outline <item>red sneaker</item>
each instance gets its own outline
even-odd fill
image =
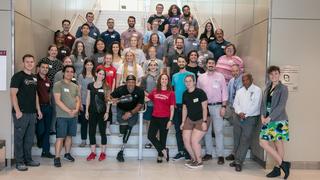
[[[95,153],[91,152],[87,158],[87,161],[90,161],[95,159],[96,155]]]
[[[98,160],[101,161],[102,161],[106,159],[106,154],[102,152],[100,155]]]

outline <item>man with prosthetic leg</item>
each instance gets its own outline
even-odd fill
[[[124,162],[124,150],[131,133],[133,126],[137,123],[138,119],[138,113],[142,108],[144,104],[144,92],[140,87],[136,86],[136,77],[133,75],[128,75],[126,79],[126,84],[117,88],[114,92],[111,93],[111,98],[113,103],[117,103],[117,120],[119,123],[119,128],[120,132],[123,136],[123,146],[122,144],[121,149],[118,153],[117,156],[117,160],[120,162]]]

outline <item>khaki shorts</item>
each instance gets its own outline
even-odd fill
[[[202,129],[202,127],[203,119],[197,120],[198,121],[193,121],[191,120],[187,117],[183,127],[183,130],[191,130],[196,129],[202,131],[207,132],[207,131],[209,127],[209,125],[211,124],[211,120],[208,116],[207,123],[207,129],[205,130]]]

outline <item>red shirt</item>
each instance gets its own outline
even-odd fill
[[[47,76],[45,79],[42,79],[39,74],[37,74],[37,91],[39,99],[40,106],[41,105],[46,104],[50,104],[50,93],[51,85],[50,81]]]
[[[71,34],[69,33],[66,35],[64,35],[65,39],[64,40],[64,44],[70,48],[71,51],[73,46],[73,45],[75,41],[75,37]]]
[[[104,69],[104,70],[106,73],[106,81],[108,84],[111,89],[113,84],[114,83],[116,78],[116,74],[117,70],[111,65],[110,67],[106,67],[102,65],[100,65],[96,68],[99,69]]]
[[[175,95],[173,91],[167,91],[169,90],[163,91],[162,89],[159,93],[157,90],[158,89],[154,89],[149,93],[148,98],[154,103],[152,116],[162,118],[170,117],[170,106],[176,104],[175,97]]]

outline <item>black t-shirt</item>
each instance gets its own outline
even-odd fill
[[[203,119],[203,115],[202,102],[206,101],[207,100],[207,96],[203,90],[198,88],[194,88],[196,89],[192,92],[191,93],[186,90],[183,94],[183,104],[186,105],[187,109],[187,117],[189,117],[192,121],[196,121],[202,119]]]
[[[155,13],[154,15],[151,15],[148,20],[147,22],[150,24],[152,24],[153,20],[156,19],[158,20],[159,26],[158,30],[162,32],[163,32],[166,24],[170,24],[169,23],[168,19],[164,16],[163,15],[159,16],[158,17]]]
[[[198,66],[194,67],[186,66],[186,70],[195,74],[195,75],[197,81],[198,76],[201,74],[205,73],[205,70],[202,68]]]
[[[21,71],[15,74],[14,74],[11,80],[10,88],[18,88],[17,97],[19,107],[22,113],[36,113],[36,103],[37,83],[37,77],[33,74],[30,75],[25,73],[24,71]],[[12,108],[12,112],[15,113],[14,108]]]
[[[88,84],[87,89],[90,90],[90,99],[89,112],[92,113],[105,113],[106,111],[105,93],[105,91],[103,87],[102,86],[98,88],[94,87],[94,82]]]
[[[185,55],[183,51],[180,55],[175,49],[174,51],[170,52],[169,51],[168,58],[168,67],[170,67],[170,74],[172,78],[172,75],[178,72],[179,72],[179,67],[177,63],[178,59],[179,56],[183,56]]]
[[[206,33],[202,33],[200,36],[199,40],[200,38],[200,40],[204,38],[207,39],[208,43],[208,44],[213,41],[215,40],[215,35],[213,34],[211,34],[209,38],[207,37]]]
[[[138,104],[144,104],[144,99],[145,95],[143,89],[139,88],[141,87],[136,86],[132,93],[129,93],[126,84],[115,89],[111,94],[112,97],[115,98],[119,98],[127,95],[131,95],[132,99],[132,101],[131,102],[123,103],[119,102],[117,105],[118,108],[124,111],[129,111],[134,109],[137,105]]]
[[[63,46],[59,48],[58,47],[58,52],[57,59],[59,59],[62,63],[64,58],[64,57],[69,56],[70,56],[71,51],[68,46]]]

